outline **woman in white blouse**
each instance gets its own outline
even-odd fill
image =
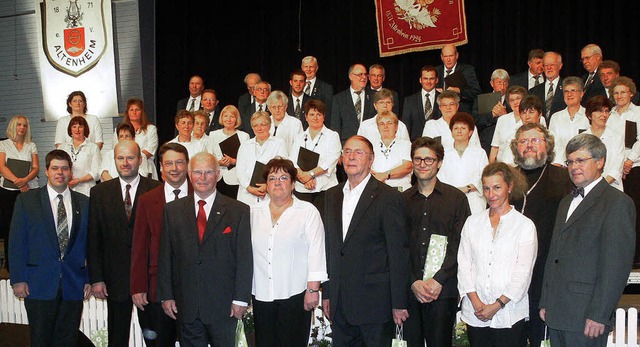
[[[149,120],[144,108],[144,104],[142,100],[138,98],[131,98],[127,100],[126,111],[123,121],[123,123],[133,126],[135,133],[135,141],[139,146],[144,159],[146,159],[146,164],[147,172],[151,173],[151,178],[158,180],[158,175],[155,164],[155,156],[158,146],[158,140],[157,129]],[[119,141],[117,131],[114,135],[114,145]]]
[[[411,142],[396,137],[399,122],[397,117],[392,111],[386,111],[381,113],[376,117],[380,139],[377,143],[372,143],[374,148],[374,161],[371,168],[371,173],[373,177],[382,182],[401,191],[408,190],[411,186],[411,181],[412,165],[410,151],[411,153]]]
[[[597,95],[590,99],[586,105],[586,117],[590,120],[591,124],[585,133],[597,136],[605,145],[607,151],[605,165],[601,176],[614,187],[623,191],[622,176],[623,172],[624,154],[624,135],[620,133],[607,124],[613,104],[609,99],[601,95]]]
[[[71,137],[67,133],[67,128],[71,118],[77,116],[83,117],[87,122],[90,135],[88,136],[88,140],[98,145],[98,149],[102,149],[103,143],[103,133],[102,126],[97,116],[86,114],[87,110],[87,102],[85,94],[81,91],[74,91],[67,97],[67,111],[69,115],[60,118],[57,123],[54,142],[57,149],[63,144],[71,142]]]
[[[589,121],[586,116],[585,112],[585,108],[581,106],[581,102],[583,95],[583,81],[579,77],[572,76],[562,79],[562,91],[566,108],[555,113],[551,116],[549,124],[549,130],[554,136],[556,149],[554,162],[563,164],[566,158],[565,148],[570,139],[589,128]]]
[[[207,147],[213,148],[213,153],[218,161],[220,168],[222,178],[217,184],[216,189],[229,197],[236,198],[237,196],[239,184],[237,174],[236,163],[236,159],[221,151],[220,143],[237,134],[240,144],[248,140],[250,136],[245,132],[237,129],[242,125],[239,111],[234,105],[228,105],[222,109],[218,121],[224,128],[210,132],[209,137],[209,143]]]
[[[303,132],[302,124],[300,120],[287,114],[286,112],[288,103],[288,97],[281,91],[277,90],[272,92],[271,93],[266,102],[271,113],[271,121],[270,134],[283,140],[287,148],[290,148],[294,140],[295,136]]]
[[[305,103],[304,108],[305,117],[309,127],[302,133],[297,135],[290,150],[290,158],[296,167],[297,171],[295,186],[296,195],[299,199],[313,203],[316,207],[320,208],[323,200],[324,192],[330,188],[338,184],[336,176],[336,166],[341,153],[341,145],[338,133],[324,126],[326,111],[326,105],[318,99],[311,99]],[[301,170],[298,159],[302,147],[319,155],[317,166],[307,171]]]
[[[12,118],[9,122],[6,132],[7,139],[0,142],[0,237],[4,239],[4,254],[8,256],[8,240],[11,221],[15,201],[20,193],[38,187],[37,176],[39,169],[38,157],[36,144],[31,141],[29,120],[25,116],[17,115]],[[27,173],[23,173],[13,172],[7,165],[8,159],[31,163]],[[8,270],[8,262],[6,259],[5,264]]]
[[[458,287],[461,298],[462,319],[468,326],[468,335],[471,346],[527,346],[525,322],[529,314],[528,290],[537,253],[537,239],[535,226],[532,221],[515,210],[509,203],[510,197],[521,196],[526,190],[526,181],[515,169],[501,162],[488,165],[482,173],[483,192],[490,209],[469,216],[463,227],[458,255]]]
[[[251,206],[256,204],[265,199],[267,195],[266,184],[262,183],[250,184],[256,163],[261,163],[266,165],[269,161],[277,156],[283,157],[287,157],[288,153],[285,143],[282,139],[270,135],[269,131],[271,124],[271,118],[268,112],[258,111],[251,116],[251,126],[256,136],[240,145],[238,152],[237,165],[237,174],[239,185],[237,200],[245,203]]]
[[[67,131],[69,136],[72,138],[72,142],[63,144],[60,148],[69,154],[72,160],[72,169],[73,177],[68,185],[73,190],[88,196],[90,195],[90,189],[94,186],[99,177],[101,169],[101,158],[100,151],[97,145],[86,138],[89,136],[89,125],[83,117],[77,116],[70,120]]]
[[[265,168],[264,175],[269,199],[251,207],[251,231],[254,268],[252,289],[256,339],[256,346],[307,346],[312,312],[318,305],[320,284],[328,279],[326,267],[324,228],[319,212],[311,203],[300,200],[293,196],[294,180],[297,171],[290,160],[279,158],[269,160]]]
[[[482,171],[488,163],[486,152],[481,147],[473,146],[469,146],[469,140],[475,127],[473,116],[464,112],[459,112],[450,120],[450,126],[454,142],[453,148],[445,150],[444,160],[440,169],[437,175],[438,179],[457,188],[465,193],[472,213],[480,212],[486,209],[486,203],[481,188],[481,179]]]

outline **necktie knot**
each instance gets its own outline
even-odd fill
[[[574,187],[572,191],[572,195],[575,199],[578,196],[584,197],[584,188],[582,187]]]
[[[451,69],[447,69],[446,71],[447,75],[450,75],[451,74],[453,70]]]
[[[362,90],[358,91],[354,91],[355,94],[359,96],[360,96],[360,95],[362,91]]]
[[[205,200],[199,200],[198,203],[200,207],[205,207],[203,206],[207,203],[206,202]]]
[[[61,202],[63,199],[63,195],[62,194],[58,194],[57,197]]]
[[[174,189],[173,192],[175,196],[174,200],[178,200],[179,199],[179,195],[181,191],[180,189]]]

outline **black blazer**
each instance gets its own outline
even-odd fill
[[[405,98],[403,106],[402,122],[405,124],[409,132],[411,141],[413,141],[417,138],[421,137],[426,123],[424,111],[424,105],[421,96],[424,91],[422,88],[419,92]],[[430,119],[439,119],[441,116],[441,112],[437,103],[437,98],[440,93],[436,91],[435,93],[433,109]]]
[[[310,96],[321,100],[325,104],[327,109],[324,124],[328,127],[330,127],[332,123],[332,100],[334,96],[334,90],[331,84],[328,83],[321,80],[316,77],[316,80],[313,89],[310,94]]]
[[[220,108],[218,104],[214,109],[214,113],[212,119],[210,119],[210,123],[207,129],[205,129],[205,133],[208,135],[211,131],[215,131],[216,130],[224,128],[222,127],[224,126],[219,123],[221,109]]]
[[[308,123],[306,120],[306,115],[304,111],[304,106],[308,100],[314,99],[316,98],[311,97],[306,94],[303,93],[302,98],[301,105],[301,112],[302,112],[300,121],[302,122],[303,129],[309,128],[308,127]],[[294,117],[295,119],[295,111],[294,98],[291,93],[289,93],[288,98],[287,114]]]
[[[331,129],[339,133],[342,144],[350,137],[356,135],[360,125],[357,116],[354,103],[350,93],[350,88],[349,88],[333,96],[332,116],[330,129]],[[363,120],[371,118],[375,116],[376,112],[373,106],[373,91],[369,88],[364,88],[363,105]]]
[[[89,228],[87,254],[90,283],[105,282],[110,299],[121,302],[130,298],[130,275],[132,240],[138,197],[148,191],[158,186],[161,182],[140,176],[140,181],[133,201],[132,216],[128,221],[125,211],[120,182],[118,177],[95,186],[91,189],[89,207]]]
[[[543,110],[542,118],[543,116],[546,120],[546,124],[550,124],[550,118],[554,113],[564,109],[566,105],[564,101],[562,86],[562,78],[558,78],[554,96],[552,102],[551,110],[550,110],[548,119],[546,116],[547,113],[545,100],[547,91],[545,82],[529,90],[529,94],[538,96],[542,102]]]
[[[253,271],[249,206],[237,201],[217,192],[208,220],[203,240],[199,241],[198,236],[194,198],[193,194],[165,205],[163,215],[163,225],[160,249],[158,283],[158,301],[175,299],[179,318],[183,323],[191,323],[198,317],[204,324],[215,324],[228,321],[232,300],[250,303]]]
[[[481,143],[482,148],[489,153],[498,118],[494,117],[491,112],[485,113],[480,113],[478,107],[478,98],[476,97],[473,104],[473,109],[472,114],[474,118],[476,127],[479,133],[478,135]],[[507,94],[505,95],[503,104],[506,108],[507,113],[513,112],[508,102]]]
[[[546,323],[551,329],[582,333],[587,318],[607,326],[606,332],[612,328],[614,312],[628,279],[634,257],[636,232],[635,227],[636,216],[634,203],[630,197],[609,185],[603,178],[585,197],[568,219],[566,219],[573,195],[568,195],[560,201],[545,269],[540,307],[546,309]]]
[[[187,98],[182,99],[177,102],[177,107],[176,111],[184,110],[186,109],[188,105],[187,104],[190,98],[191,97],[187,97]],[[200,102],[199,109],[197,110],[202,110],[203,108],[202,102]]]
[[[357,325],[383,323],[392,320],[392,309],[406,309],[408,300],[410,265],[409,259],[408,236],[405,226],[404,201],[398,191],[371,177],[366,185],[354,212],[346,237],[343,242],[342,219],[343,195],[344,182],[328,190],[325,201],[323,217],[326,233],[329,281],[323,284],[323,297],[330,300],[331,312],[336,312],[336,304],[340,304],[344,316],[350,324]]]
[[[581,101],[581,105],[585,108],[589,99],[597,95],[602,95],[607,97],[607,95],[604,87],[599,76],[599,72],[596,70],[594,77],[588,85],[584,87],[583,92],[583,97]],[[588,77],[588,73],[582,76],[582,81],[584,85],[584,83]]]
[[[474,100],[481,91],[480,85],[474,67],[470,65],[458,62],[456,68],[456,72],[461,72],[465,78],[467,86],[463,88],[461,88],[460,97],[461,98],[459,111],[464,112],[471,113]],[[440,65],[435,68],[438,76],[438,81],[437,88],[442,88],[444,81],[444,65]]]

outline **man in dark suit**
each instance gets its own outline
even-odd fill
[[[530,311],[529,320],[526,325],[530,346],[540,346],[540,342],[544,337],[544,323],[538,315],[543,276],[559,203],[571,190],[573,186],[565,169],[559,166],[553,165],[555,150],[554,143],[547,128],[537,123],[529,123],[522,126],[516,131],[515,138],[510,144],[510,148],[514,156],[514,162],[525,177],[529,188],[524,197],[513,201],[514,208],[533,221],[537,230],[538,251],[528,292]]]
[[[402,325],[408,316],[409,259],[408,236],[405,226],[404,203],[400,192],[376,180],[370,174],[374,156],[372,144],[363,136],[355,136],[345,141],[343,160],[348,180],[328,190],[324,211],[324,220],[327,244],[329,281],[323,284],[323,306],[325,314],[332,322],[333,340],[334,346],[381,346],[388,344],[393,335],[394,323]]]
[[[68,189],[68,184],[72,177],[72,162],[70,156],[62,150],[54,150],[47,154],[45,161],[46,167],[47,185],[18,195],[11,224],[9,249],[11,282],[15,296],[24,300],[30,327],[30,342],[32,346],[77,346],[83,303],[91,294],[86,267],[86,246],[88,223],[88,197]]]
[[[471,113],[474,100],[481,91],[474,67],[470,65],[462,63],[458,63],[458,54],[457,49],[453,44],[448,44],[443,47],[441,51],[441,59],[443,63],[436,68],[438,76],[438,82],[437,87],[440,94],[444,89],[456,91],[460,96],[460,106],[459,111],[464,112]],[[459,86],[448,86],[445,79],[451,75],[460,75],[458,79],[465,82]]]
[[[244,109],[239,109],[241,117],[241,130],[247,132],[250,136],[254,138],[255,134],[251,126],[251,118],[254,113],[258,111],[264,111],[269,112],[267,105],[267,99],[271,91],[271,85],[266,81],[259,81],[254,87],[253,92],[254,102],[250,104]]]
[[[386,74],[384,66],[380,64],[374,64],[369,67],[369,87],[374,93],[379,91],[383,88],[383,84],[386,78]],[[399,101],[398,94],[396,91],[389,88],[385,88],[392,92],[392,97],[395,102],[392,110],[395,115],[400,115]]]
[[[598,95],[607,96],[600,78],[599,77],[599,68],[602,62],[603,57],[601,48],[595,44],[589,44],[581,49],[581,61],[587,73],[582,76],[583,86],[583,90],[584,94],[581,103],[583,108],[591,97]]]
[[[237,107],[241,114],[241,118],[243,118],[243,112],[249,112],[252,104],[254,104],[255,100],[254,93],[254,89],[256,84],[261,81],[261,76],[257,73],[251,73],[247,74],[244,79],[244,83],[246,84],[247,92],[241,95],[238,99]]]
[[[377,113],[373,105],[373,93],[370,89],[366,88],[367,80],[367,71],[364,65],[360,64],[355,64],[349,67],[348,75],[350,82],[350,87],[334,96],[333,101],[331,123],[330,128],[339,133],[342,144],[352,136],[357,134],[358,129],[362,121],[371,118]]]
[[[601,176],[606,158],[606,147],[597,136],[582,133],[572,138],[566,146],[567,164],[570,179],[576,187],[572,193],[561,200],[558,210],[544,275],[540,305],[540,317],[545,320],[549,329],[552,346],[606,346],[608,333],[612,327],[614,313],[621,295],[626,285],[633,261],[635,245],[635,221],[636,217],[634,203],[628,196],[611,186]]]
[[[208,135],[212,131],[220,129],[223,127],[219,122],[220,114],[219,99],[218,101],[217,92],[213,89],[205,89],[202,94],[202,99],[203,109],[209,116],[209,123],[204,132]]]
[[[249,207],[216,191],[216,182],[220,173],[214,156],[204,151],[191,158],[189,176],[193,185],[194,195],[168,203],[164,208],[158,279],[158,297],[166,314],[178,322],[180,329],[180,346],[189,346],[234,346],[237,322],[245,313],[250,299],[253,270]]]
[[[304,107],[307,101],[313,99],[312,97],[304,93],[306,74],[301,70],[296,68],[290,75],[289,83],[291,88],[290,91],[290,95],[288,99],[288,104],[286,112],[287,114],[296,118],[302,122],[303,130],[309,126],[305,116]]]
[[[436,70],[433,66],[427,65],[420,70],[421,75],[419,81],[422,88],[418,93],[409,96],[405,98],[403,107],[402,122],[406,125],[410,135],[411,141],[421,137],[426,121],[432,119],[439,119],[441,116],[440,109],[437,103],[437,98],[440,93],[435,89],[438,82],[438,78]]]
[[[540,49],[533,49],[529,52],[528,59],[528,70],[524,72],[511,76],[509,84],[512,86],[522,86],[526,91],[540,84],[544,83],[543,62],[544,51]]]
[[[202,77],[198,75],[193,75],[189,81],[189,88],[190,96],[186,98],[182,99],[177,102],[177,111],[183,110],[185,109],[192,112],[199,110],[203,108],[202,101],[202,93],[204,89],[204,81]]]
[[[545,82],[529,90],[530,94],[538,96],[543,103],[543,116],[545,119],[547,125],[550,124],[550,117],[555,113],[565,108],[564,97],[562,90],[562,78],[560,78],[560,72],[563,66],[561,55],[555,52],[545,52],[543,59],[543,63],[545,78]]]
[[[175,322],[165,314],[157,297],[157,289],[158,263],[162,225],[162,215],[165,202],[179,199],[193,193],[193,189],[187,180],[187,167],[189,159],[187,149],[182,145],[175,143],[167,143],[160,147],[158,155],[163,172],[165,183],[141,195],[136,210],[136,216],[132,241],[130,284],[133,304],[138,308],[138,316],[141,328],[145,331],[144,337],[147,346],[174,346],[176,339],[176,329]]]
[[[88,240],[88,266],[93,295],[98,298],[107,299],[109,346],[128,346],[132,306],[130,290],[131,249],[136,209],[139,196],[159,185],[159,182],[139,175],[138,171],[142,159],[139,147],[133,140],[122,140],[114,147],[114,155],[118,177],[95,186],[90,191],[90,224]]]
[[[487,153],[489,155],[491,148],[491,144],[495,130],[498,118],[512,111],[507,99],[506,95],[510,82],[509,75],[505,69],[497,69],[492,72],[490,83],[493,93],[500,93],[501,97],[497,104],[493,106],[490,112],[479,112],[478,97],[474,100],[472,116],[473,115],[477,129],[478,129],[481,146]]]
[[[426,137],[422,137],[414,141],[411,150],[413,169],[417,184],[402,194],[407,206],[407,227],[410,233],[411,285],[412,294],[409,301],[409,318],[405,324],[404,333],[409,346],[424,346],[425,340],[428,346],[451,346],[451,340],[458,304],[457,273],[457,255],[461,231],[467,218],[471,213],[467,198],[461,190],[438,180],[436,176],[442,164],[445,150],[439,141]],[[425,273],[425,266],[431,263],[430,251],[432,239],[434,243],[445,238],[447,243],[444,257],[437,271]]]
[[[303,92],[308,95],[324,102],[327,108],[325,119],[325,125],[330,128],[331,125],[332,99],[334,95],[334,90],[331,84],[328,83],[317,78],[318,64],[317,59],[312,56],[307,56],[302,59],[301,68],[304,72],[306,76],[306,84]]]

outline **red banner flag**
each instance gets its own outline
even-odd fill
[[[382,57],[440,48],[447,44],[461,45],[467,43],[466,17],[464,7],[464,0],[375,0],[376,6],[376,14],[380,55]]]

